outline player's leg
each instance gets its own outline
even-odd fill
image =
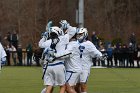
[[[72,87],[74,84],[74,80],[71,78],[74,78],[73,72],[71,71],[66,71],[66,92],[69,93],[76,93],[74,89]]]
[[[83,70],[81,74],[80,75],[80,81],[81,93],[87,93],[87,83],[90,72],[90,70]]]
[[[87,84],[85,83],[80,83],[81,89],[81,93],[87,93]]]
[[[66,92],[69,93],[76,93],[76,92],[73,86],[70,86],[67,82],[66,84]]]
[[[65,85],[61,86],[60,87],[60,92],[58,93],[65,93],[66,87]]]
[[[53,91],[53,86],[49,85],[46,87],[46,92],[44,93],[52,93]]]
[[[77,83],[75,87],[75,89],[76,93],[81,93],[81,88],[80,83]]]
[[[78,72],[68,71],[66,73],[66,83],[67,81],[66,85],[66,89],[68,93],[76,93],[75,88],[75,86],[78,81],[80,77],[80,73],[82,72]]]
[[[46,93],[46,88],[45,88],[40,92],[42,93]],[[53,92],[53,88],[52,91],[51,93]]]

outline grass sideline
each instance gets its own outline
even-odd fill
[[[92,68],[88,83],[88,93],[140,93],[140,69],[136,68]],[[32,67],[10,66],[5,66],[0,73],[0,93],[40,93],[43,87],[43,82],[41,79],[42,75],[42,71],[41,67]],[[58,87],[57,87],[54,92],[54,93],[58,93]]]

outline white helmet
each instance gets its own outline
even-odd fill
[[[82,42],[87,38],[88,34],[87,28],[82,28],[84,27],[80,28],[77,30],[77,38],[79,42]]]
[[[58,27],[56,26],[54,26],[50,28],[50,32],[52,33],[53,32],[57,34],[58,36],[63,35],[63,31]]]

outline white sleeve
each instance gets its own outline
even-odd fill
[[[60,53],[56,53],[55,56],[57,58],[65,58],[69,57],[70,54],[72,54],[70,51],[66,50]]]
[[[55,56],[57,58],[61,57],[65,58],[70,57],[68,56],[72,54],[72,45],[71,47],[68,43],[67,47],[68,48],[60,53],[56,53]]]
[[[76,31],[76,27],[69,26],[69,27],[66,32],[67,32],[68,36],[69,34],[69,39],[70,39],[75,35]]]
[[[59,39],[62,40],[60,41],[64,43],[62,44],[68,44],[69,42],[69,35],[67,34],[63,35],[65,36],[60,36]]]
[[[90,52],[91,57],[94,58],[96,57],[99,58],[103,55],[102,54],[94,45],[95,44],[89,43],[91,44],[87,46],[89,46],[89,49],[88,49]]]
[[[45,40],[45,38],[42,38],[39,42],[39,47],[41,48],[45,48],[50,46],[50,40]]]
[[[57,58],[61,58],[61,57],[65,58],[69,57],[70,53],[71,54],[73,53],[68,49],[65,50],[60,53],[60,52],[55,54],[56,59]]]

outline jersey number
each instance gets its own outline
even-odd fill
[[[85,46],[81,46],[80,44],[79,48],[80,52],[80,58],[82,58],[83,51],[85,48]]]

